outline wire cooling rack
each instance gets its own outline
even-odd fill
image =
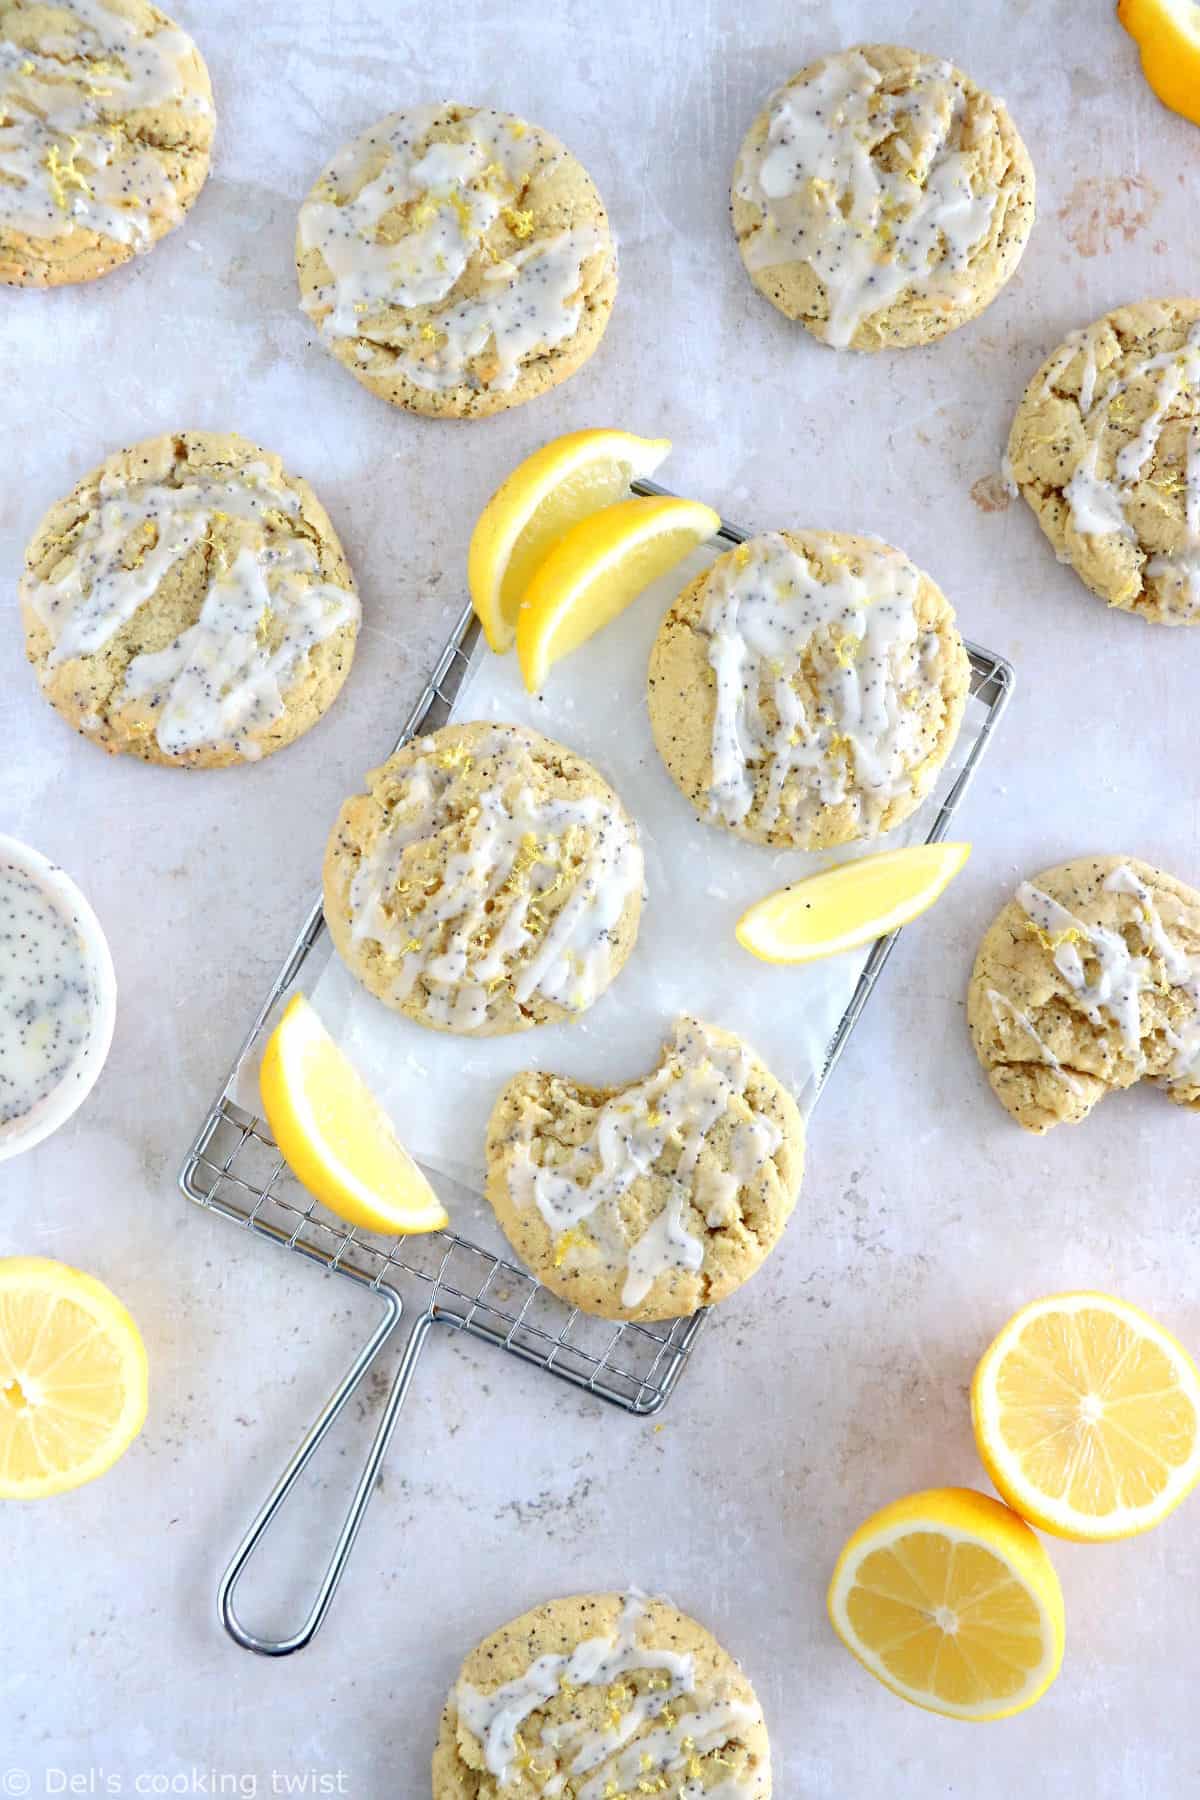
[[[638,1417],[663,1408],[686,1366],[707,1313],[660,1325],[605,1321],[572,1309],[517,1265],[452,1231],[389,1240],[347,1227],[303,1189],[279,1156],[266,1122],[234,1099],[240,1067],[253,1053],[302,978],[326,930],[319,900],[311,911],[256,1017],[219,1095],[192,1141],[179,1177],[185,1197],[331,1272],[347,1277],[379,1298],[384,1315],[325,1405],[246,1533],[218,1587],[219,1614],[226,1629],[242,1647],[278,1657],[307,1645],[321,1625],[348,1558],[422,1348],[435,1324],[471,1334]],[[234,1610],[233,1593],[244,1568],[297,1480],[399,1324],[406,1305],[415,1309],[415,1320],[355,1493],[313,1604],[298,1630],[286,1637],[263,1637],[245,1627]],[[1014,676],[1007,660],[968,642],[972,693],[987,710],[977,737],[932,823],[927,842],[943,838],[1011,694]],[[449,721],[479,638],[479,623],[466,606],[394,748]],[[895,945],[896,933],[876,943],[830,1042],[811,1100],[820,1094]],[[735,546],[751,534],[723,521],[718,537]],[[637,481],[633,491],[647,496],[670,493],[653,482]]]

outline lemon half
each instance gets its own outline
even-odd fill
[[[1126,1302],[1099,1292],[1057,1294],[1031,1303],[1009,1321],[982,1357],[971,1385],[972,1416],[980,1455],[999,1492],[1026,1517],[1051,1533],[1079,1540],[1110,1540],[1145,1531],[1165,1518],[1200,1480],[1200,1372],[1182,1345],[1154,1320]]]
[[[917,1493],[883,1508],[864,1523],[847,1542],[837,1562],[827,1598],[831,1622],[845,1645],[869,1672],[904,1699],[945,1716],[978,1721],[1001,1718],[1029,1707],[1043,1694],[1060,1670],[1065,1636],[1062,1592],[1052,1563],[1033,1531],[1007,1506],[972,1489],[944,1488]]]
[[[144,1344],[132,1317],[111,1291],[95,1278],[51,1259],[17,1257],[0,1260],[0,1498],[32,1499],[55,1495],[84,1484],[109,1470],[142,1428],[147,1408],[148,1368]]]

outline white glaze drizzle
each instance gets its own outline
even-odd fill
[[[439,748],[436,738],[420,739],[387,825],[350,882],[351,930],[356,943],[372,939],[400,963],[390,995],[399,1004],[424,980],[426,1017],[441,1028],[467,1033],[481,1029],[492,1015],[492,992],[503,984],[521,1005],[538,996],[573,1013],[589,1007],[612,977],[612,936],[632,896],[642,888],[645,866],[635,830],[622,811],[599,796],[542,800],[531,789],[521,733],[491,727],[469,753]],[[449,824],[449,803],[460,767],[494,757],[496,778],[480,796],[464,847],[447,856],[434,894],[398,894],[405,851]],[[564,839],[581,834],[588,844],[580,866],[572,875],[564,866]],[[564,880],[570,884],[557,912],[544,923],[538,902],[559,891]]]
[[[1065,1070],[1060,1060],[1045,1042],[1026,1013],[1022,1011],[1005,995],[994,989],[987,989],[987,995],[995,1020],[1002,1024],[1004,1012],[1011,1016],[1035,1047],[1039,1058],[1071,1092],[1078,1094],[1082,1091],[1079,1082]]]
[[[1083,359],[1078,405],[1086,437],[1085,449],[1064,490],[1074,530],[1084,536],[1119,535],[1130,539],[1137,536],[1129,507],[1148,464],[1155,455],[1168,414],[1182,393],[1200,388],[1200,320],[1191,327],[1184,347],[1142,359],[1097,395],[1097,335],[1103,324],[1070,335],[1047,367],[1041,390],[1045,396],[1079,353]],[[1181,549],[1147,559],[1144,574],[1164,585],[1159,597],[1169,609],[1186,618],[1200,608],[1200,420],[1196,418],[1189,427],[1183,480],[1185,493],[1185,543]],[[1114,422],[1114,405],[1134,384],[1150,376],[1155,379],[1154,400],[1137,433],[1117,454],[1112,476],[1100,476],[1097,467],[1106,429]]]
[[[709,1134],[744,1101],[753,1060],[745,1045],[724,1043],[699,1020],[683,1017],[677,1021],[664,1060],[653,1073],[603,1104],[584,1142],[555,1164],[536,1162],[532,1152],[533,1124],[527,1120],[510,1164],[511,1191],[518,1206],[536,1205],[557,1243],[577,1255],[581,1227],[627,1270],[621,1297],[624,1307],[640,1306],[658,1278],[676,1269],[699,1271],[704,1261],[704,1242],[688,1229],[685,1212],[690,1203],[703,1208],[710,1229],[730,1222],[736,1214],[736,1197],[779,1147],[783,1135],[774,1121],[757,1111],[738,1118],[732,1133],[732,1169],[713,1194],[710,1170],[701,1175],[699,1160]],[[653,1171],[669,1144],[678,1151],[666,1205],[640,1237],[630,1244],[618,1204],[639,1177]]]
[[[282,533],[274,542],[262,528],[272,514],[284,522],[299,516],[299,497],[274,482],[266,465],[255,462],[235,477],[197,476],[174,485],[160,481],[126,485],[110,474],[102,479],[99,495],[62,562],[45,581],[26,573],[21,594],[52,635],[48,672],[73,658],[98,654],[152,597],[175,564],[206,538],[215,520],[230,515],[258,524],[257,543],[241,547],[228,568],[215,557],[198,618],[168,646],[131,658],[117,703],[151,700],[156,710],[155,740],[170,756],[231,742],[248,760],[260,752],[253,734],[283,714],[285,691],[314,647],[360,615],[355,592],[321,580],[317,552],[303,535]]]
[[[82,38],[57,38],[35,51],[0,39],[0,113],[12,121],[0,126],[0,226],[36,238],[57,238],[81,227],[142,251],[151,243],[150,210],[156,207],[174,221],[182,213],[174,189],[155,153],[148,147],[131,148],[114,123],[141,109],[171,104],[200,117],[212,113],[206,98],[186,91],[180,65],[194,48],[185,33],[167,28],[142,36],[129,21],[99,0],[55,0],[83,26]]]
[[[700,627],[709,637],[708,659],[716,678],[710,809],[731,826],[743,823],[756,797],[756,770],[766,767],[769,781],[759,820],[770,831],[783,818],[792,826],[815,818],[821,807],[852,800],[866,829],[873,830],[888,803],[911,790],[914,770],[923,758],[920,709],[904,700],[931,684],[938,643],[935,634],[919,634],[915,608],[919,577],[913,565],[896,553],[873,547],[861,552],[861,575],[843,559],[821,580],[810,562],[777,533],[751,540],[715,568]],[[816,673],[818,705],[811,718],[791,681],[807,655]],[[763,701],[773,704],[775,723],[764,718]]]
[[[849,345],[862,319],[885,309],[905,290],[955,292],[974,252],[987,236],[996,202],[995,192],[974,193],[970,178],[970,145],[964,142],[965,93],[950,63],[942,62],[916,70],[904,94],[882,93],[883,78],[858,51],[826,60],[806,81],[789,83],[772,97],[766,144],[744,155],[735,174],[735,192],[762,209],[762,224],[748,252],[752,269],[805,261],[824,284],[830,313],[822,335],[836,348]],[[915,120],[916,151],[899,171],[885,167],[872,150],[889,139],[898,151],[906,145],[905,126]]]
[[[357,360],[365,367],[377,355],[421,388],[437,392],[478,378],[469,365],[490,351],[492,365],[483,385],[501,390],[512,388],[524,360],[539,348],[552,348],[574,334],[582,314],[582,267],[603,246],[599,233],[589,228],[559,231],[520,246],[510,256],[485,262],[478,293],[454,298],[454,289],[501,213],[514,220],[518,237],[532,230],[532,221],[513,206],[540,157],[545,167],[548,152],[544,134],[486,109],[470,115],[466,142],[436,141],[417,151],[441,112],[432,106],[392,115],[337,155],[300,212],[299,232],[302,249],[320,251],[333,279],[301,300],[327,340],[358,339]],[[396,323],[372,316],[446,301],[433,319]],[[405,231],[393,243],[380,236],[380,226],[399,208],[409,208]],[[351,191],[369,170],[372,176],[351,198]]]
[[[574,1800],[604,1800],[614,1792],[613,1782],[635,1785],[649,1774],[684,1769],[694,1757],[725,1746],[731,1735],[754,1724],[759,1716],[750,1705],[716,1695],[706,1704],[676,1717],[672,1703],[696,1695],[694,1656],[645,1646],[637,1635],[646,1610],[639,1596],[628,1595],[613,1634],[584,1640],[569,1655],[549,1653],[535,1660],[523,1674],[486,1694],[461,1678],[454,1692],[459,1716],[483,1747],[486,1770],[504,1787],[512,1784],[523,1769],[534,1765],[544,1800],[557,1800],[571,1780]],[[625,1690],[629,1704],[619,1708],[616,1722],[601,1730],[586,1730],[573,1721],[542,1727],[535,1751],[524,1743],[521,1726],[561,1692],[587,1687],[610,1687],[633,1673],[661,1674],[662,1682],[640,1694]],[[724,1781],[717,1792],[739,1800],[748,1792],[740,1782]],[[630,1743],[648,1722],[655,1727],[635,1743]],[[673,1722],[654,1725],[665,1713]]]
[[[1149,888],[1129,865],[1119,864],[1102,883],[1105,891],[1127,895],[1136,902],[1135,920],[1147,954],[1134,954],[1121,931],[1086,924],[1050,896],[1026,881],[1017,890],[1017,900],[1031,922],[1047,936],[1054,965],[1093,1024],[1102,1025],[1105,1013],[1117,1024],[1125,1048],[1141,1068],[1145,1060],[1141,1037],[1141,994],[1161,982],[1187,997],[1191,1010],[1180,1032],[1167,1024],[1163,1032],[1176,1055],[1162,1082],[1169,1088],[1193,1080],[1200,1058],[1200,965],[1187,956],[1168,935]],[[1090,984],[1085,975],[1085,955],[1097,961],[1098,973]]]

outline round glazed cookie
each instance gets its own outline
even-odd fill
[[[1022,884],[989,929],[980,946],[969,985],[967,1015],[972,1042],[997,1098],[1018,1123],[1036,1134],[1084,1118],[1107,1092],[1150,1078],[1178,1105],[1200,1110],[1200,893],[1137,859],[1106,856],[1079,859],[1045,871]]]
[[[783,848],[822,849],[889,830],[911,814],[927,794],[958,733],[969,688],[970,668],[952,609],[935,584],[900,552],[874,539],[811,531],[758,536],[724,555],[684,590],[665,617],[652,649],[648,681],[649,713],[656,745],[672,777],[703,818],[752,841]]]
[[[1012,476],[1060,559],[1069,562],[1091,591],[1114,607],[1162,624],[1200,624],[1200,298],[1142,302],[1122,307],[1066,339],[1031,380],[1015,416],[1007,450]]]
[[[754,1273],[779,1240],[796,1201],[803,1169],[805,1128],[792,1096],[746,1044],[734,1035],[686,1017],[679,1019],[654,1072],[621,1088],[593,1089],[544,1071],[525,1071],[508,1083],[495,1104],[487,1132],[487,1195],[515,1251],[543,1283],[570,1303],[605,1318],[655,1320],[685,1316],[730,1294]]]
[[[369,991],[424,1026],[471,1035],[497,1035],[579,1015],[595,1001],[620,971],[636,940],[645,876],[636,827],[612,789],[594,767],[568,749],[523,726],[471,723],[446,727],[410,742],[367,778],[367,791],[345,801],[328,842],[324,872],[325,916],[342,959]]]
[[[579,1800],[639,1800],[644,1793],[670,1800],[771,1800],[770,1748],[761,1707],[742,1669],[703,1627],[662,1599],[599,1593],[546,1602],[492,1634],[468,1656],[443,1711],[432,1767],[432,1800],[541,1800],[552,1794]]]
[[[329,350],[368,388],[393,404],[438,417],[474,418],[522,403],[572,375],[597,348],[617,292],[616,255],[605,211],[589,175],[556,138],[539,128],[494,110],[445,103],[392,113],[340,152],[326,168],[299,212],[296,252],[302,306]]]
[[[1017,266],[1035,219],[1034,176],[1030,159],[1003,103],[984,92],[949,62],[897,46],[865,45],[823,58],[801,70],[774,94],[742,143],[732,182],[732,222],[744,264],[755,285],[778,309],[833,347],[869,350],[924,345],[972,319],[994,299]]]
[[[46,697],[74,728],[104,748],[166,765],[217,767],[261,758],[292,741],[316,723],[337,696],[352,661],[361,611],[349,568],[327,513],[305,481],[287,473],[278,457],[233,434],[184,432],[151,439],[110,456],[45,515],[28,549],[20,591],[28,655]]]
[[[13,285],[46,286],[91,280],[144,251],[180,222],[206,180],[215,115],[207,69],[192,39],[146,0],[0,0],[0,281]]]

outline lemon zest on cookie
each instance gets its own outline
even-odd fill
[[[502,210],[502,217],[513,233],[518,239],[523,240],[531,236],[534,228],[534,216],[532,210],[508,207]]]
[[[73,189],[88,195],[92,193],[91,187],[84,175],[75,165],[75,158],[82,146],[77,138],[71,137],[71,149],[65,159],[59,146],[51,145],[43,160],[54,201],[60,210],[66,213],[69,209],[67,193]]]
[[[1025,928],[1051,955],[1064,944],[1081,940],[1084,934],[1076,927],[1072,926],[1054,934],[1050,933],[1027,917],[1024,921]]]
[[[447,205],[454,211],[464,235],[474,234],[476,227],[473,213],[466,199],[457,190],[449,193],[444,197],[443,204]]]
[[[594,1241],[588,1232],[581,1227],[571,1226],[556,1241],[554,1255],[554,1267],[560,1267],[573,1250],[582,1250],[592,1247]]]

